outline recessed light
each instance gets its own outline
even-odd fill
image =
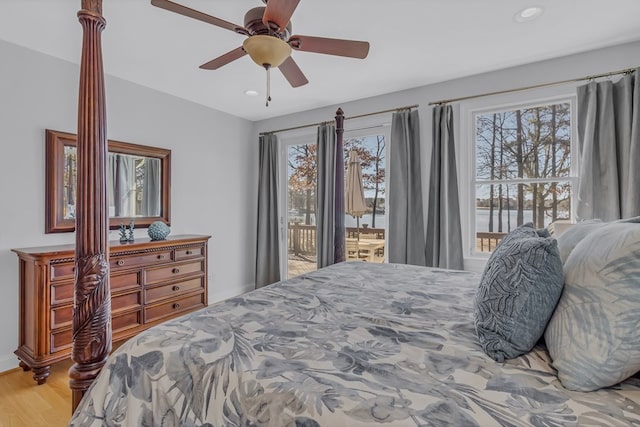
[[[255,90],[245,90],[244,93],[245,95],[254,97],[255,96],[259,95],[259,92]]]
[[[514,16],[514,20],[519,23],[529,21],[535,19],[541,15],[543,11],[543,8],[538,6],[531,6],[533,7],[528,7],[524,9],[519,12]]]

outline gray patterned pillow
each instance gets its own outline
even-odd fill
[[[590,391],[616,384],[640,370],[640,224],[620,221],[608,224],[591,232],[576,245],[564,264],[565,289],[545,333],[545,340],[560,380],[565,387],[572,390]]]
[[[562,264],[555,239],[551,238],[545,233],[541,236],[530,223],[517,228],[505,237],[490,257],[481,280],[474,303],[474,312],[476,332],[484,351],[495,360],[500,362],[529,352],[544,333],[545,328],[562,292],[563,284]]]

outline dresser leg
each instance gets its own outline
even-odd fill
[[[19,365],[23,370],[25,372],[30,371],[31,369],[31,367],[24,362],[25,361],[20,360]]]
[[[36,384],[41,385],[45,383],[47,378],[50,374],[50,366],[43,366],[45,367],[41,367],[33,368],[33,374],[34,372],[33,379],[38,383]]]

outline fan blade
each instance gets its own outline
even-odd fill
[[[151,4],[157,7],[195,19],[226,29],[242,34],[248,34],[248,31],[244,27],[212,16],[187,7],[168,0],[151,0]]]
[[[239,47],[218,57],[204,64],[202,64],[199,68],[207,70],[215,70],[225,65],[246,55],[247,54],[243,47]]]
[[[319,53],[363,59],[367,57],[369,49],[369,42],[316,37],[299,35],[290,36],[288,42],[295,50]]]
[[[308,83],[307,79],[296,63],[290,55],[282,64],[278,67],[292,87],[297,87],[302,86]]]
[[[268,0],[267,2],[266,9],[263,16],[263,23],[268,26],[270,22],[275,24],[278,26],[277,31],[281,31],[285,29],[300,0]]]

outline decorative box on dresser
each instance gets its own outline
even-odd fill
[[[177,235],[157,242],[146,238],[126,243],[110,242],[109,255],[113,341],[116,342],[130,337],[160,322],[206,306],[208,294],[207,267],[208,262],[207,247],[210,236],[194,235]],[[74,283],[74,245],[53,246],[19,249],[13,249],[19,256],[19,314],[19,346],[15,353],[21,361],[20,366],[25,370],[33,370],[35,381],[40,384],[44,383],[49,374],[51,364],[71,356]]]

